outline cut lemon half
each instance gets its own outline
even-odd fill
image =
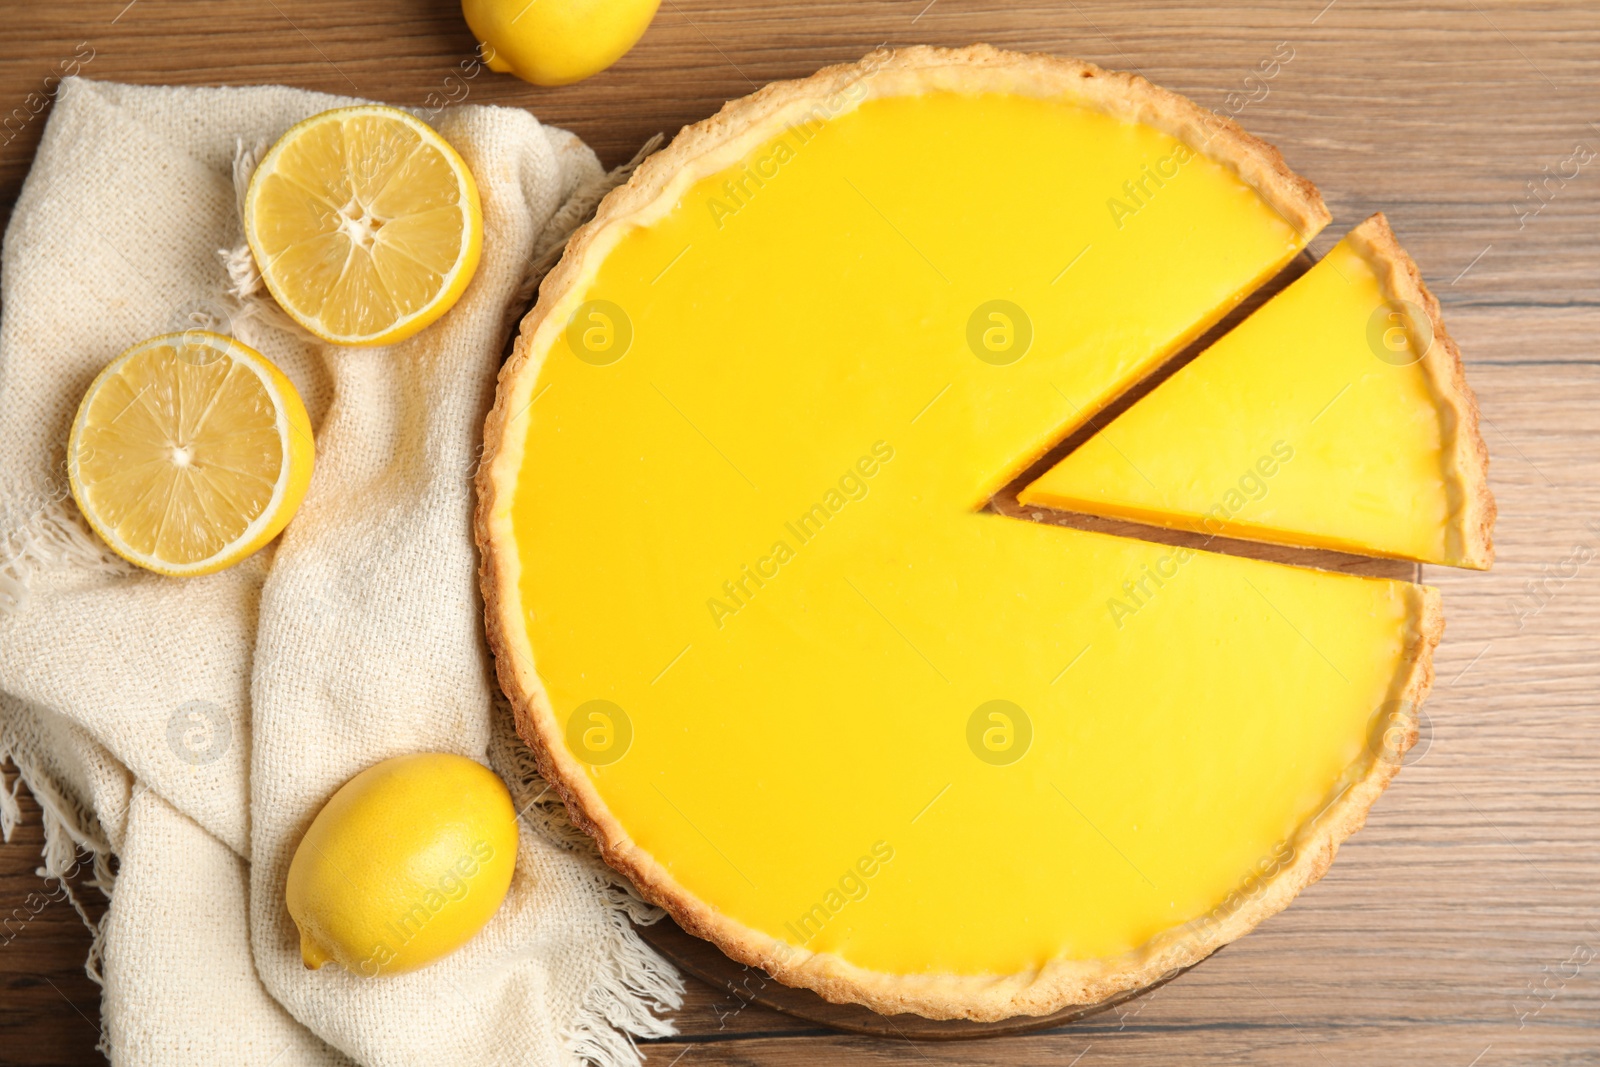
[[[123,353],[94,380],[79,407],[69,439],[67,461],[71,492],[87,522],[115,553],[140,566],[172,577],[207,574],[241,561],[274,538],[293,516],[308,488],[314,460],[312,429],[305,408],[289,379],[260,353],[230,338],[203,330],[152,337]]]
[[[243,208],[247,240],[267,287],[282,308],[303,327],[326,342],[349,345],[382,345],[412,336],[447,312],[464,292],[479,262],[483,228],[480,201],[472,175],[459,154],[431,127],[401,110],[377,105],[361,105],[322,112],[291,128],[270,150],[254,172]]]

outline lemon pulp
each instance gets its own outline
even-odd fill
[[[340,344],[388,344],[415,334],[454,305],[470,280],[481,253],[482,221],[477,188],[466,165],[450,145],[428,125],[398,109],[368,105],[323,112],[292,128],[263,158],[246,193],[245,230],[265,283],[284,310],[317,336]]]
[[[707,905],[773,937],[886,973],[1012,974],[1061,958],[1115,956],[1212,910],[1299,830],[1367,757],[1367,730],[1402,675],[1424,594],[1411,585],[1302,571],[974,514],[989,492],[1273,274],[1304,241],[1237,176],[1156,130],[1064,103],[1013,96],[933,94],[881,99],[774,139],[653,216],[622,226],[559,314],[572,322],[548,347],[527,417],[526,454],[511,506],[528,640],[568,747],[630,837]],[[1160,169],[1132,214],[1112,208],[1127,183]]]
[[[204,574],[238,561],[270,541],[292,517],[309,484],[314,449],[308,415],[288,379],[258,352],[228,338],[200,330],[154,338],[122,354],[91,385],[76,417],[68,448],[70,484],[81,511],[109,546],[132,562],[168,574]]]

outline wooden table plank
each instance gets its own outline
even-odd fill
[[[1578,1064],[1600,1059],[1600,962],[1567,964],[1600,949],[1600,714],[1600,357],[1600,110],[1592,96],[1600,71],[1600,5],[1445,0],[1423,7],[1353,0],[1207,4],[950,0],[830,0],[810,5],[668,0],[642,44],[611,71],[580,85],[547,91],[487,73],[468,82],[468,100],[530,107],[542,120],[577,130],[613,165],[655,131],[672,132],[758,84],[855,58],[879,43],[991,43],[1070,54],[1133,70],[1237,117],[1320,185],[1336,216],[1318,251],[1371,210],[1385,209],[1440,297],[1483,407],[1500,509],[1498,565],[1489,575],[1426,570],[1444,594],[1448,628],[1429,716],[1430,748],[1408,767],[1324,881],[1250,937],[1150,997],[1064,1031],[957,1045],[920,1045],[836,1035],[692,983],[677,1039],[645,1046],[652,1063],[1063,1063],[1245,1063]],[[450,0],[237,0],[226,7],[162,0],[57,0],[13,7],[0,49],[0,205],[10,210],[43,125],[45,79],[89,45],[85,75],[150,83],[243,84],[272,81],[422,105],[474,46]],[[81,973],[87,938],[68,906],[53,902],[0,948],[0,1063],[94,1063],[95,988]],[[0,853],[0,916],[26,903],[40,842],[36,814]],[[1283,46],[1294,53],[1274,79],[1246,85],[1253,66]],[[1576,145],[1597,154],[1573,173]]]
[[[45,883],[36,876],[43,840],[39,808],[25,789],[20,796],[23,821],[8,844],[0,846],[0,991],[0,1062],[43,1066],[105,1062],[95,1049],[100,1037],[99,988],[85,974],[84,963],[90,944],[89,934],[57,882]],[[8,782],[16,769],[6,766]]]

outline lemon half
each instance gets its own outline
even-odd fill
[[[264,156],[250,181],[244,207],[244,231],[264,281],[281,308],[316,337],[341,345],[378,345],[399,342],[434,322],[456,303],[473,276],[481,254],[483,223],[478,191],[470,171],[458,153],[432,127],[401,110],[379,105],[362,105],[325,111],[292,127]]]
[[[314,464],[314,445],[309,417],[291,382],[270,361],[248,346],[212,332],[193,330],[151,338],[124,352],[93,381],[80,405],[68,441],[67,468],[72,495],[92,528],[119,556],[150,570],[174,576],[204,575],[236,563],[264,546],[284,528],[306,494]]]

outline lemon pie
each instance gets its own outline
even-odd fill
[[[1320,875],[1387,783],[1411,738],[1442,624],[1436,591],[1409,583],[1332,574],[1020,521],[981,510],[991,493],[1219,318],[1302,249],[1329,218],[1318,194],[1269,147],[1171,93],[1085,63],[977,48],[898,50],[760,91],[685,132],[606,199],[548,278],[502,373],[478,484],[487,626],[502,684],[547,777],[611,863],[691,931],[785,982],[882,1011],[979,1020],[1050,1012],[1144,986],[1247,932]]]
[[[1356,228],[1312,269],[1024,490],[1020,503],[1121,517],[1206,533],[1483,569],[1492,562],[1493,501],[1486,484],[1487,451],[1479,434],[1476,405],[1463,374],[1458,350],[1443,326],[1438,304],[1380,213]]]

